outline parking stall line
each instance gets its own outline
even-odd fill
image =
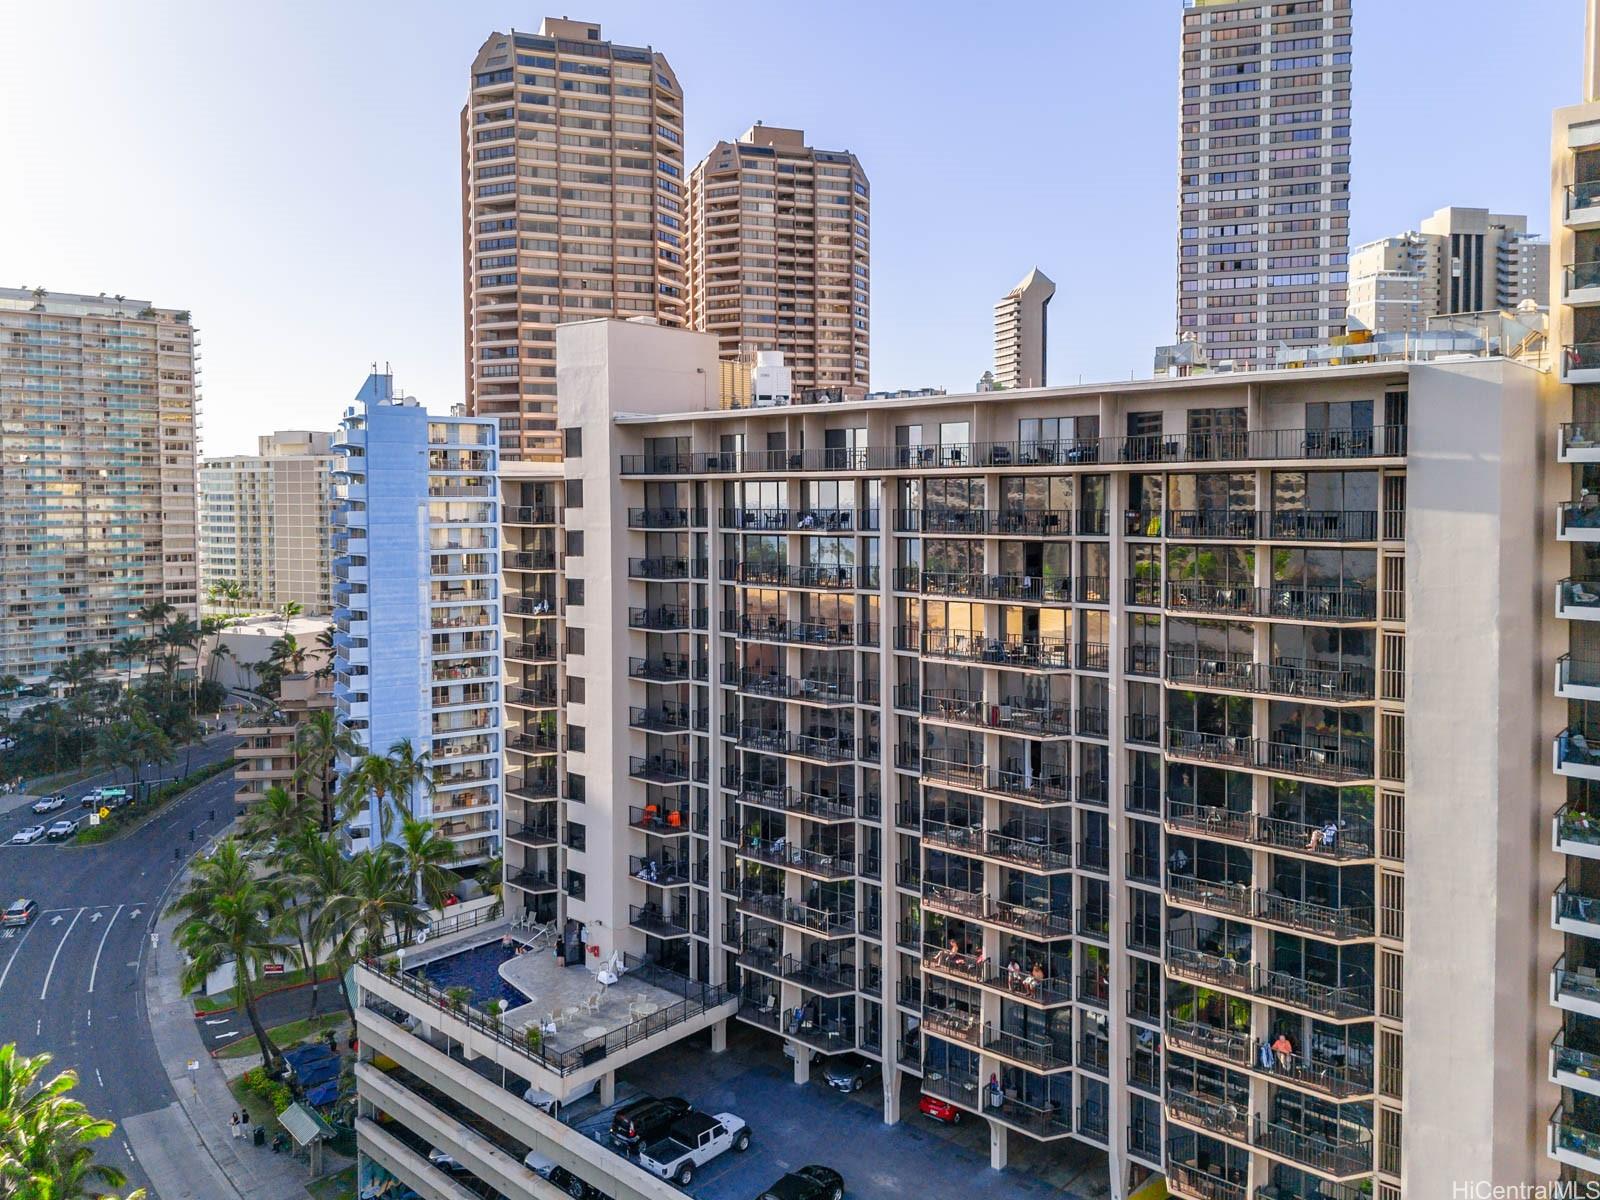
[[[74,916],[52,956],[44,981],[39,998],[41,1002],[45,1000],[56,963],[67,939],[85,910],[80,907]]]

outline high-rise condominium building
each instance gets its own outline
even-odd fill
[[[394,396],[391,375],[373,374],[340,425],[332,447],[339,454],[333,539],[336,713],[369,753],[385,754],[403,740],[432,766],[432,788],[415,787],[409,797],[394,797],[457,845],[460,868],[480,864],[496,854],[500,847],[502,709],[499,492],[495,421],[431,415],[413,399]],[[367,810],[352,823],[366,845],[383,836],[384,814]],[[399,822],[393,819],[390,836],[398,836]]]
[[[142,300],[0,288],[0,643],[0,674],[39,684],[67,657],[87,650],[106,650],[119,638],[149,631],[138,608],[162,601],[197,619],[196,506],[196,337],[187,311],[155,308]]]
[[[1555,596],[1555,627],[1540,647],[1543,733],[1555,730],[1550,771],[1544,771],[1537,812],[1550,820],[1549,830],[1530,850],[1538,857],[1538,890],[1552,895],[1535,944],[1537,980],[1550,980],[1536,1044],[1548,1044],[1548,1060],[1535,1063],[1539,1089],[1529,1124],[1547,1131],[1548,1151],[1565,1178],[1590,1183],[1600,1176],[1600,751],[1600,589],[1600,277],[1600,31],[1595,0],[1589,0],[1582,102],[1554,113],[1552,151],[1550,336],[1563,389],[1560,435],[1543,446],[1549,499],[1555,502],[1554,538],[1546,538],[1540,581]]]
[[[1352,323],[1377,333],[1419,333],[1427,329],[1429,317],[1513,308],[1530,299],[1542,306],[1548,299],[1549,243],[1527,232],[1527,217],[1492,214],[1486,209],[1442,208],[1421,223],[1420,229],[1362,244],[1351,254],[1348,314]]]
[[[1277,346],[1319,345],[1344,329],[1350,161],[1351,0],[1293,0],[1287,3],[1242,3],[1237,0],[1184,0],[1181,68],[1177,320],[1179,337],[1193,333],[1211,364],[1230,363],[1242,369],[1272,364]]]
[[[329,536],[332,506],[330,477],[334,461],[328,432],[285,431],[259,437],[257,453],[204,460],[200,469],[200,549],[202,594],[221,581],[239,583],[243,607],[276,610],[293,601],[306,613],[324,615],[331,611],[331,554]]]
[[[1157,1172],[1186,1200],[1399,1196],[1468,1178],[1539,1178],[1545,1158],[1527,1116],[1542,1100],[1529,1048],[1553,1031],[1529,995],[1481,985],[1505,968],[1526,980],[1529,895],[1543,872],[1526,833],[1540,766],[1526,753],[1544,723],[1513,666],[1537,650],[1539,545],[1524,535],[1546,504],[1532,460],[1554,428],[1546,374],[1507,358],[1386,362],[1067,388],[808,405],[706,405],[702,376],[718,370],[716,338],[652,325],[595,320],[560,330],[564,497],[528,480],[529,571],[557,528],[560,573],[522,583],[532,616],[562,608],[563,754],[536,710],[525,723],[528,751],[559,768],[522,809],[527,884],[506,889],[511,916],[581,926],[600,962],[647,963],[690,1001],[650,1035],[661,1046],[736,1008],[750,1035],[788,1044],[801,1081],[812,1056],[850,1049],[880,1065],[884,1119],[895,1123],[928,1096],[988,1125],[993,1167],[1069,1142],[1100,1151],[1116,1198]],[[387,967],[361,972],[363,1041],[404,1065],[460,1076],[442,1101],[392,1074],[363,1083],[363,1098],[503,1191],[510,1166],[439,1118],[459,1105],[609,1195],[649,1190],[633,1162],[587,1154],[582,1133],[516,1102],[527,1086],[558,1097],[610,1090],[643,1041],[604,1024],[604,1037],[500,1035],[491,1082],[437,1051],[431,1028],[459,1041],[481,1036],[424,985]],[[1591,1004],[1573,936],[1557,974],[1569,1012]],[[374,1127],[364,1135],[392,1164],[423,1171]],[[681,1077],[640,1078],[636,1085],[686,1095]],[[1559,837],[1590,838],[1574,804]],[[1563,588],[1563,604],[1581,606],[1598,585]],[[550,665],[558,655],[536,643],[522,661]]]
[[[1041,387],[1046,385],[1047,359],[1048,306],[1055,292],[1054,282],[1035,268],[995,306],[995,352],[994,385],[1002,389]]]
[[[461,116],[466,385],[469,413],[498,419],[506,458],[560,457],[555,435],[554,327],[561,322],[598,316],[651,315],[666,324],[683,325],[687,318],[687,238],[682,93],[671,68],[660,52],[602,40],[599,24],[546,17],[538,34],[512,31],[492,34],[472,61],[470,94]]]
[[[867,388],[870,357],[870,187],[859,160],[848,151],[819,150],[806,145],[804,131],[757,124],[732,141],[720,141],[692,171],[690,190],[689,322],[692,328],[714,334],[724,358],[773,350],[782,352],[802,393],[816,388],[859,397]]]

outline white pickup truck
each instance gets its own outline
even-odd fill
[[[703,1166],[731,1147],[739,1153],[749,1148],[751,1135],[745,1121],[730,1113],[708,1114],[691,1112],[679,1119],[666,1137],[642,1149],[639,1160],[641,1166],[662,1178],[672,1180],[685,1187],[692,1181],[696,1168]]]

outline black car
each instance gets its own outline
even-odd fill
[[[806,1165],[784,1176],[761,1194],[760,1200],[842,1200],[844,1192],[844,1183],[841,1175],[833,1169],[818,1165]]]
[[[678,1119],[693,1110],[686,1100],[676,1097],[663,1098],[643,1097],[618,1109],[613,1117],[610,1133],[614,1142],[628,1151],[633,1151],[664,1136]]]
[[[524,1159],[524,1164],[537,1174],[575,1200],[609,1200],[606,1194],[536,1151],[530,1151]]]
[[[879,1072],[878,1064],[872,1061],[856,1055],[839,1055],[828,1059],[823,1069],[823,1077],[828,1086],[844,1092],[857,1092],[862,1090],[866,1084],[876,1078]]]

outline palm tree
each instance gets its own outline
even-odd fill
[[[386,842],[392,827],[393,817],[387,802],[399,789],[400,779],[395,763],[389,756],[367,753],[358,758],[344,779],[340,794],[341,804],[353,809],[361,798],[370,796],[372,813],[377,817],[382,838]]]
[[[424,912],[411,896],[402,857],[396,847],[387,844],[355,854],[351,861],[345,889],[329,899],[330,925],[337,930],[338,951],[349,958],[376,956],[401,943],[408,943],[412,934],[424,924]]]
[[[53,1057],[46,1053],[31,1057],[18,1053],[15,1044],[0,1045],[0,1195],[42,1200],[88,1200],[92,1197],[105,1197],[104,1187],[121,1187],[127,1180],[118,1169],[95,1162],[92,1143],[111,1136],[116,1127],[114,1122],[92,1116],[81,1102],[69,1096],[79,1077],[68,1069],[47,1080],[43,1076]],[[137,1200],[145,1194],[140,1190],[127,1198]]]
[[[389,747],[388,756],[394,764],[397,783],[394,793],[397,799],[403,801],[406,816],[415,816],[415,794],[419,787],[431,799],[435,792],[430,752],[425,750],[418,754],[410,739],[400,739]]]
[[[290,622],[304,611],[303,605],[297,601],[286,601],[279,611],[282,621],[282,634],[287,637]]]
[[[97,736],[92,754],[93,761],[110,769],[114,773],[124,765],[130,769],[130,779],[137,781],[142,764],[149,762],[160,764],[173,761],[174,756],[171,742],[167,735],[142,714],[110,723],[103,727]]]
[[[14,674],[0,675],[0,694],[8,698],[16,695],[22,690],[23,682],[20,677]]]
[[[302,904],[310,907],[313,918],[305,944],[314,960],[318,947],[329,946],[329,958],[342,978],[349,965],[342,911],[336,899],[351,892],[352,864],[344,856],[339,840],[330,834],[306,833],[290,845],[283,858],[284,879],[295,891]],[[351,1036],[355,1037],[355,1014],[349,997],[342,985],[339,990],[351,1022]],[[311,960],[305,965],[313,980],[313,1007],[316,995],[316,971]],[[296,913],[297,922],[303,918]]]
[[[169,622],[161,632],[161,641],[178,654],[178,665],[181,670],[182,663],[182,652],[186,650],[195,652],[196,658],[196,667],[195,676],[198,676],[200,647],[201,643],[201,628],[185,614],[180,613]],[[191,693],[193,692],[194,676],[191,680]]]
[[[398,848],[403,858],[406,877],[412,893],[433,909],[442,909],[445,897],[457,880],[447,868],[459,857],[458,848],[440,833],[432,822],[408,817],[403,820]]]
[[[322,664],[314,673],[316,678],[323,680],[331,678],[334,672],[335,648],[333,626],[329,625],[321,630],[317,636],[317,645],[322,654]]]
[[[184,916],[175,937],[188,956],[180,981],[187,992],[199,988],[213,971],[231,960],[235,968],[235,998],[242,1004],[269,1071],[278,1070],[283,1056],[260,1022],[255,987],[265,965],[276,960],[279,949],[276,936],[284,929],[278,890],[255,879],[235,837],[224,839],[211,855],[197,863],[192,881],[169,911]]]
[[[176,610],[171,603],[164,601],[156,601],[137,610],[138,619],[149,627],[149,640],[154,641],[158,627]]]
[[[269,661],[275,662],[285,673],[298,674],[303,673],[307,651],[299,645],[297,638],[292,634],[286,633],[274,640],[269,647]]]
[[[317,826],[317,808],[299,788],[291,791],[280,786],[271,786],[243,815],[239,836],[249,845],[259,848],[271,846],[277,849]]]
[[[124,661],[127,667],[127,690],[132,691],[132,671],[134,663],[143,657],[147,648],[146,640],[140,636],[130,634],[114,642],[110,649],[110,656],[113,661]]]
[[[334,825],[335,769],[340,758],[353,759],[361,753],[360,744],[351,731],[341,723],[333,711],[324,709],[311,713],[295,732],[296,784],[303,788],[310,779],[318,780],[318,795],[322,808],[321,824],[324,832],[330,831]]]
[[[503,855],[496,855],[481,865],[477,871],[476,878],[485,891],[499,898],[503,898],[504,884],[504,862]]]
[[[223,648],[220,642],[221,634],[229,628],[231,622],[224,618],[212,616],[202,618],[198,627],[201,650],[208,638],[212,644],[209,654],[206,677],[209,680],[215,677],[215,662]],[[198,673],[198,651],[197,653],[197,675]]]

